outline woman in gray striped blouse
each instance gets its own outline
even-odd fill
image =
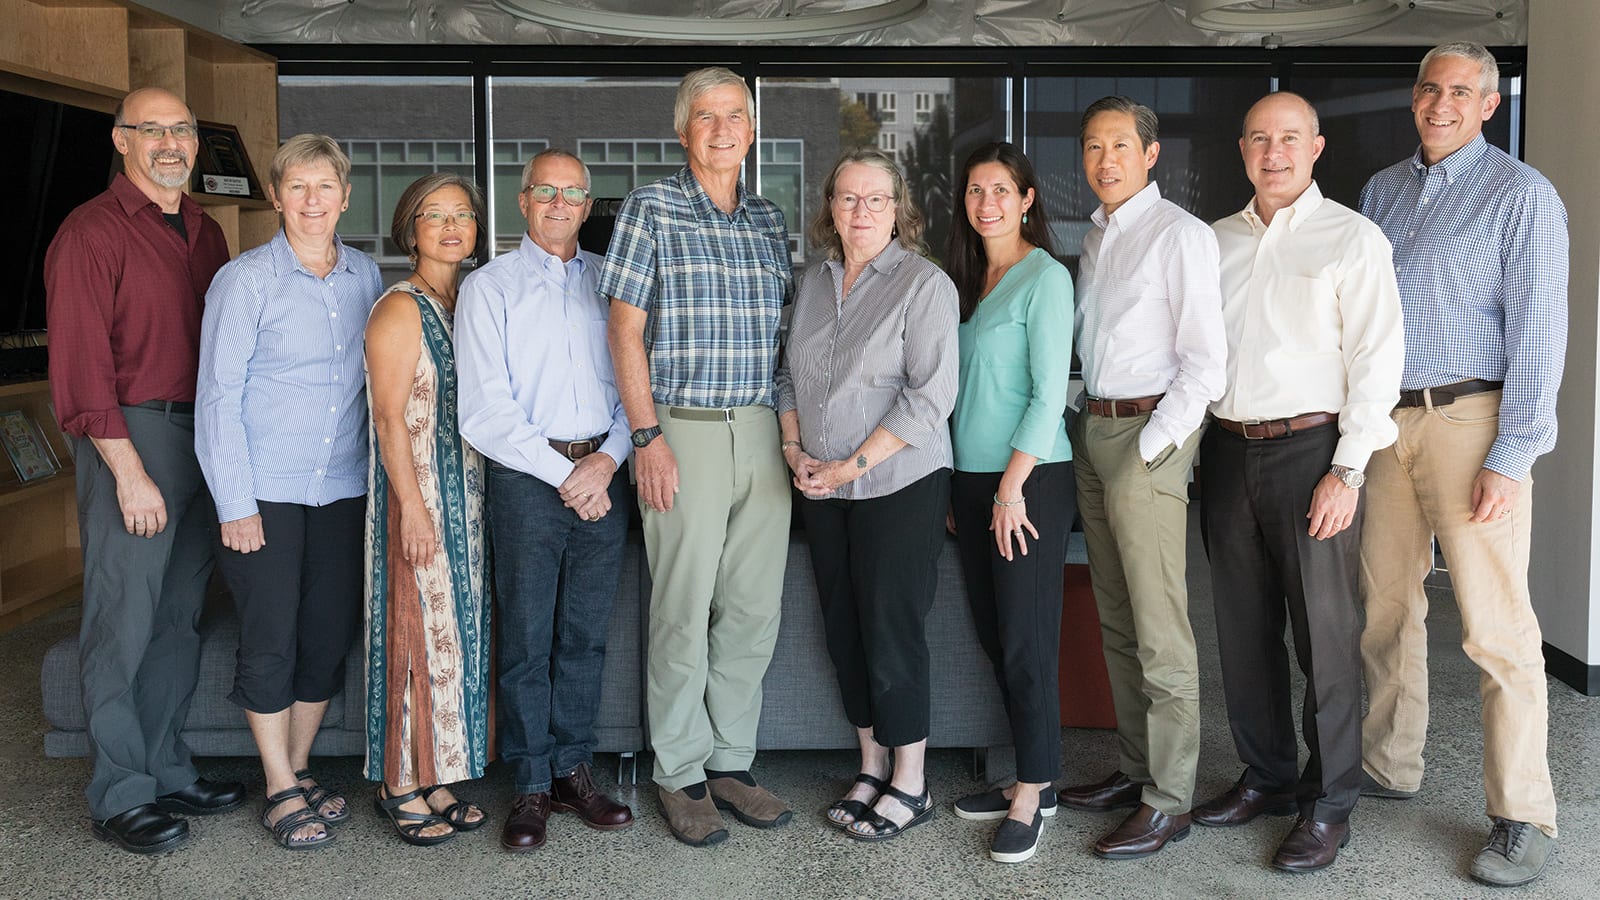
[[[957,291],[948,277],[922,255],[922,222],[895,162],[876,150],[856,150],[843,156],[824,185],[825,207],[810,227],[810,237],[829,257],[805,272],[799,287],[783,364],[777,376],[783,454],[808,502],[801,504],[825,623],[825,633],[847,715],[858,731],[862,765],[849,792],[826,811],[829,821],[859,840],[884,840],[933,817],[933,804],[922,772],[929,722],[929,655],[923,626],[936,589],[935,566],[943,541],[953,454],[947,424],[957,391]]]

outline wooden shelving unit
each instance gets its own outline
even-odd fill
[[[261,179],[278,144],[276,59],[140,6],[118,0],[0,0],[0,88],[108,113],[127,92],[135,87],[160,86],[186,99],[199,120],[230,124],[237,127]],[[0,385],[0,410],[20,409],[42,427],[64,469],[48,478],[20,484],[8,461],[0,458],[0,631],[47,609],[81,583],[82,567],[77,526],[72,458],[50,412],[48,382]],[[223,229],[233,255],[269,240],[277,228],[277,217],[269,202],[196,196]]]

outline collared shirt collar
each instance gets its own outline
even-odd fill
[[[1291,232],[1296,231],[1305,220],[1321,206],[1325,199],[1314,179],[1296,200],[1288,206],[1278,211],[1274,218],[1288,214],[1285,225]],[[1269,226],[1258,214],[1256,198],[1252,197],[1248,205],[1241,213],[1253,231],[1263,231]]]
[[[297,270],[312,274],[300,262],[289,242],[284,230],[281,226],[269,243],[275,274],[284,275]],[[337,254],[335,263],[329,274],[350,270],[348,250],[336,234],[333,239]]]
[[[548,271],[548,266],[551,261],[555,262],[558,267],[564,268],[568,263],[563,261],[537,244],[528,233],[524,231],[518,251],[521,256],[535,271],[542,272]],[[571,261],[577,263],[577,269],[581,273],[587,265],[581,251],[576,253]]]
[[[1419,178],[1431,174],[1443,174],[1448,182],[1453,182],[1457,175],[1470,169],[1486,152],[1488,145],[1481,132],[1467,144],[1448,155],[1438,163],[1429,167],[1423,159],[1421,146],[1415,153],[1411,162],[1413,171]]]
[[[114,176],[109,188],[126,215],[131,217],[146,207],[155,207],[158,213],[162,212],[159,206],[121,171]],[[186,193],[180,196],[180,206],[179,213],[183,215],[186,226],[191,222],[194,213],[199,212],[199,207]]]
[[[714,215],[725,215],[730,218],[737,218],[742,214],[748,215],[745,208],[746,200],[746,190],[741,178],[736,185],[736,206],[731,212],[724,214],[709,197],[690,167],[686,165],[677,175],[679,185],[691,205],[695,210],[697,218],[704,220]]]
[[[892,237],[886,247],[868,263],[868,267],[884,274],[891,273],[907,255],[911,253],[900,241],[897,237]],[[829,269],[837,277],[842,275],[844,265],[843,260],[829,259],[827,263]]]
[[[1142,189],[1123,203],[1114,213],[1107,215],[1103,203],[1091,214],[1091,219],[1094,224],[1103,228],[1107,227],[1113,219],[1122,227],[1129,227],[1161,198],[1158,184],[1152,180]]]

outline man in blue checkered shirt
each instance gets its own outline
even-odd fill
[[[1483,46],[1462,41],[1433,48],[1422,60],[1411,106],[1422,144],[1415,156],[1377,173],[1362,191],[1361,211],[1380,225],[1392,244],[1404,318],[1406,358],[1394,446],[1373,455],[1367,473],[1369,503],[1360,568],[1368,622],[1361,643],[1370,707],[1363,726],[1364,795],[1397,799],[1411,797],[1420,788],[1428,710],[1425,625],[1428,602],[1421,583],[1432,565],[1430,538],[1436,535],[1445,554],[1462,620],[1464,651],[1482,670],[1485,787],[1492,826],[1488,843],[1472,862],[1471,875],[1481,883],[1510,886],[1538,878],[1555,847],[1556,809],[1546,752],[1548,710],[1539,625],[1531,606],[1527,578],[1532,509],[1530,468],[1556,441],[1556,402],[1566,342],[1568,246],[1566,211],[1548,179],[1485,141],[1481,129],[1500,103],[1498,66]]]
[[[728,837],[718,808],[755,827],[776,827],[790,820],[792,812],[751,777],[764,676],[776,642],[789,531],[790,492],[774,408],[779,318],[792,286],[787,230],[778,206],[745,190],[739,172],[754,138],[753,99],[743,79],[726,68],[691,72],[678,87],[674,126],[690,163],[676,175],[633,191],[620,210],[598,289],[610,299],[609,340],[619,392],[631,427],[634,463],[652,583],[646,667],[646,697],[658,795],[673,836],[694,847],[715,844]]]

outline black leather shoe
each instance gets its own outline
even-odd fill
[[[1273,867],[1286,872],[1299,873],[1316,871],[1327,867],[1335,861],[1339,849],[1347,845],[1350,835],[1348,823],[1324,823],[1300,818],[1280,845],[1272,861]]]
[[[176,848],[189,837],[188,822],[160,811],[154,803],[147,803],[105,820],[96,820],[91,827],[96,838],[116,844],[126,851],[143,854],[163,853]]]
[[[245,799],[245,787],[239,782],[214,782],[202,777],[187,788],[158,797],[154,805],[162,812],[190,815],[211,815],[231,811],[241,806]]]
[[[1245,786],[1241,783],[1192,810],[1193,822],[1212,827],[1230,827],[1248,823],[1261,815],[1284,816],[1293,815],[1298,812],[1295,796],[1289,793],[1266,794]]]
[[[1101,781],[1091,784],[1057,789],[1057,802],[1070,808],[1087,811],[1104,811],[1138,806],[1142,801],[1142,792],[1144,784],[1134,781],[1119,770]]]

